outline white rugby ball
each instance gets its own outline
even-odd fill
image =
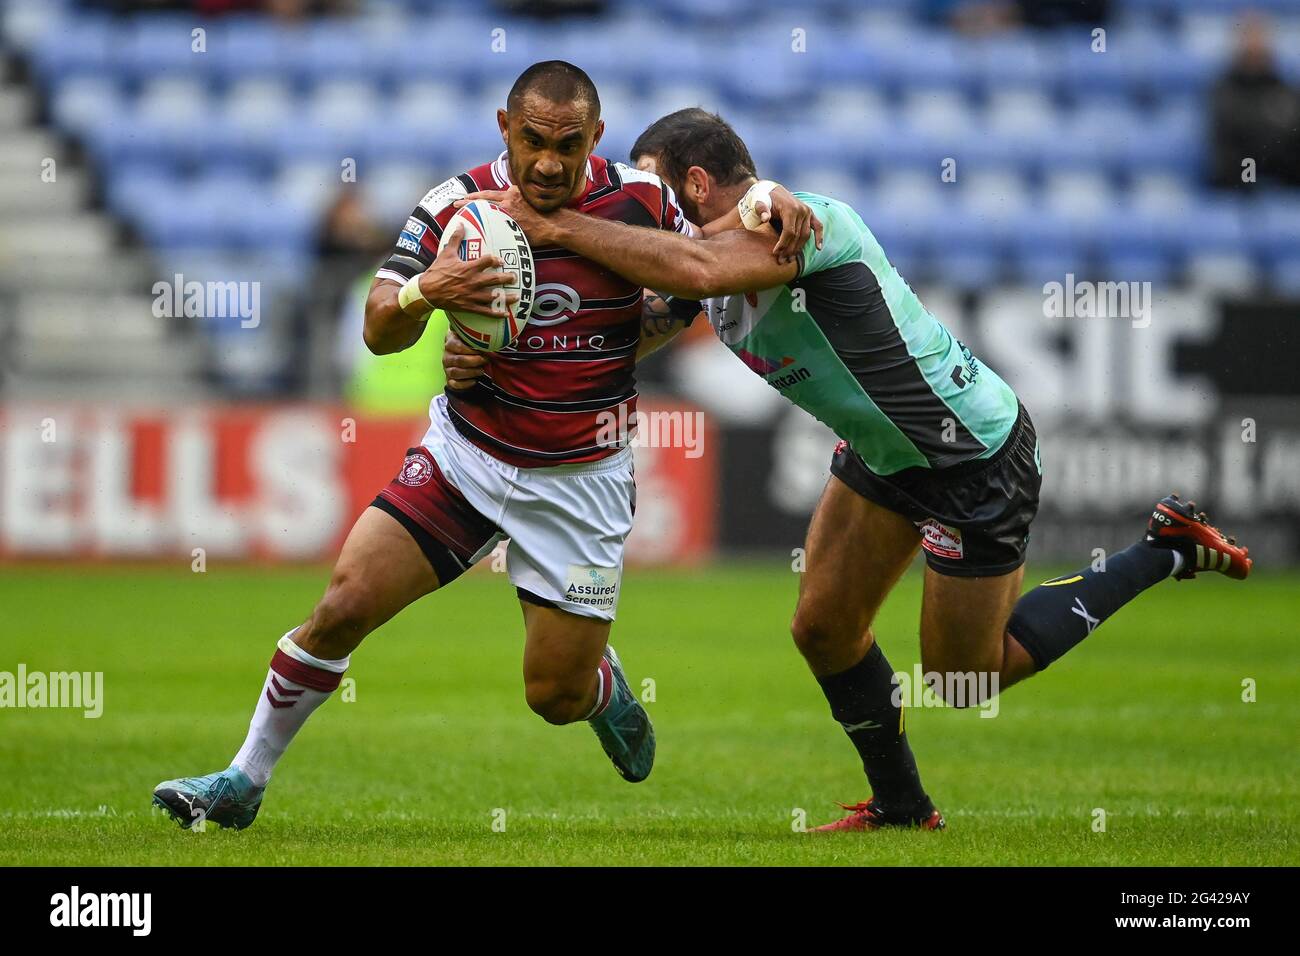
[[[507,284],[498,287],[508,296],[518,295],[518,301],[505,317],[446,310],[453,329],[466,344],[481,351],[495,352],[512,344],[526,325],[534,301],[535,275],[531,248],[521,227],[495,203],[479,199],[466,204],[449,220],[441,235],[440,252],[451,240],[459,241],[458,256],[466,262],[488,255],[495,255],[502,263],[500,270],[511,277]]]

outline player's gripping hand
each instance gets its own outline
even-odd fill
[[[464,197],[455,201],[454,206],[458,209],[475,200],[485,200],[496,204],[521,227],[530,243],[535,246],[544,246],[556,244],[559,236],[553,231],[553,224],[546,214],[540,213],[525,200],[518,186],[513,185],[503,191],[483,190],[470,193]]]
[[[443,364],[448,388],[454,391],[463,391],[473,387],[475,383],[484,373],[487,363],[486,357],[480,352],[464,344],[454,332],[449,330],[444,343]]]
[[[771,190],[769,203],[759,200],[754,203],[754,209],[764,224],[774,221],[781,223],[780,236],[772,252],[779,263],[794,262],[797,253],[802,250],[810,235],[815,235],[816,248],[821,249],[823,241],[823,226],[810,207],[797,199],[783,186],[778,184]]]
[[[509,298],[500,294],[499,288],[507,285],[512,279],[511,275],[500,270],[502,264],[499,258],[491,255],[468,261],[460,259],[458,238],[464,227],[460,222],[453,222],[449,227],[453,232],[434,260],[419,278],[420,292],[432,308],[476,313],[491,316],[506,316],[511,306]]]

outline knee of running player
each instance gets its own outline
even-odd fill
[[[323,660],[339,660],[351,654],[372,628],[371,601],[365,589],[351,575],[336,573],[308,619],[292,636],[293,642],[312,655]]]
[[[798,649],[815,673],[834,673],[851,667],[869,650],[874,640],[870,627],[863,627],[856,621],[850,620],[844,615],[832,614],[800,603],[791,622],[791,634]]]
[[[571,723],[584,719],[591,710],[594,702],[594,684],[596,676],[594,669],[588,673],[569,675],[538,675],[525,677],[525,696],[530,709],[549,723],[559,725]]]

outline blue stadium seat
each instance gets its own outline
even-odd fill
[[[1300,254],[1293,254],[1279,259],[1272,262],[1269,274],[1269,281],[1276,295],[1296,298],[1300,298]]]
[[[75,17],[69,16],[56,22],[44,35],[37,39],[32,50],[32,61],[37,72],[48,85],[76,76],[108,76],[114,65],[114,53],[119,41],[117,28],[109,17],[99,14],[78,13]]]
[[[1143,70],[1141,40],[1123,37],[1115,30],[1108,32],[1105,52],[1093,52],[1090,30],[1060,30],[1044,42],[1052,59],[1060,65],[1058,79],[1060,90],[1083,102],[1097,96],[1126,96],[1142,85]]]
[[[860,170],[872,144],[858,129],[828,128],[816,123],[814,118],[808,117],[795,121],[751,121],[745,124],[744,135],[751,146],[768,157],[770,162],[792,166],[839,164],[852,171]]]
[[[1300,190],[1271,190],[1250,198],[1255,201],[1243,203],[1245,207],[1243,214],[1246,239],[1261,257],[1276,261],[1288,260],[1294,257],[1300,249]]]
[[[1246,235],[1243,225],[1240,203],[1229,199],[1212,198],[1195,204],[1189,209],[1186,217],[1177,227],[1176,246],[1186,254],[1229,253],[1246,247]]]
[[[1082,106],[1064,115],[1063,135],[1049,152],[1054,153],[1058,150],[1066,153],[1081,152],[1089,165],[1101,165],[1111,171],[1119,171],[1127,168],[1127,159],[1130,153],[1152,148],[1150,144],[1151,137],[1138,112],[1125,97],[1093,97]],[[1049,169],[1053,166],[1053,155],[1044,160]]]
[[[219,247],[229,243],[231,236],[223,227],[235,210],[241,208],[242,204],[232,204],[229,196],[217,196],[211,193],[192,192],[184,182],[159,180],[151,191],[132,194],[129,198],[134,203],[129,219],[154,248],[201,246]]]
[[[1099,222],[1095,230],[1099,252],[1104,256],[1120,259],[1171,258],[1179,248],[1179,231],[1188,222],[1187,211],[1171,211],[1153,212],[1134,208],[1122,211]]]
[[[1062,222],[1073,225],[1096,222],[1105,217],[1114,214],[1117,197],[1112,182],[1103,172],[1096,170],[1055,169],[1047,172],[1043,181],[1042,209]]]
[[[703,65],[701,78],[715,85],[731,103],[759,107],[785,105],[799,107],[815,95],[817,84],[810,55],[792,51],[790,20],[766,21],[730,29],[713,44],[707,44],[700,59]],[[825,30],[822,35],[829,37],[831,30]]]
[[[501,22],[469,16],[441,14],[415,19],[403,33],[402,44],[389,51],[390,60],[384,68],[403,81],[426,79],[458,81],[470,86],[522,69],[517,52],[529,29],[515,22],[505,27],[506,54],[492,54],[492,30],[501,26]]]
[[[1127,282],[1138,281],[1165,285],[1175,276],[1177,264],[1174,258],[1162,251],[1133,249],[1120,253],[1102,253],[1099,270],[1095,278],[1099,281]]]
[[[155,14],[126,20],[118,30],[113,47],[115,70],[123,77],[142,82],[163,76],[178,75],[200,78],[216,75],[213,53],[218,34],[211,22],[180,14]]]
[[[105,185],[105,199],[110,211],[128,221],[139,224],[153,214],[151,208],[163,196],[165,202],[178,192],[175,170],[168,165],[154,162],[133,164],[115,169],[114,174],[107,178]]]
[[[973,62],[965,54],[965,42],[951,35],[919,30],[901,47],[891,47],[877,51],[902,88],[959,88],[968,93],[975,91],[976,76]]]
[[[231,245],[254,250],[283,248],[308,250],[312,248],[317,222],[315,210],[301,206],[263,187],[254,192],[256,199],[244,205],[239,215],[227,224],[232,240]],[[220,184],[214,184],[214,188],[220,188]]]
[[[949,246],[940,244],[937,248],[929,265],[933,278],[945,284],[967,291],[984,291],[1002,281],[1006,275],[1006,264],[1000,252],[967,245],[955,245]]]
[[[668,0],[667,5],[611,0],[612,13],[598,20],[541,21],[479,11],[451,1],[392,0],[380,16],[309,20],[297,26],[246,13],[209,21],[164,12],[109,18],[58,0],[53,14],[27,14],[32,66],[50,94],[51,116],[59,129],[81,137],[104,178],[109,209],[140,227],[151,243],[250,251],[282,258],[304,256],[319,209],[338,187],[342,159],[356,159],[360,181],[387,216],[401,216],[417,198],[405,183],[427,178],[424,186],[496,156],[501,148],[494,116],[516,74],[531,61],[555,56],[583,64],[602,88],[608,130],[599,152],[619,161],[647,122],[687,105],[720,110],[746,139],[763,173],[832,193],[858,207],[898,261],[947,282],[973,287],[1010,276],[1029,281],[1097,268],[1166,279],[1204,273],[1222,288],[1263,269],[1278,287],[1294,288],[1300,242],[1300,200],[1288,192],[1219,198],[1201,184],[1209,145],[1204,97],[1235,40],[1235,12],[1250,4],[1289,13],[1276,34],[1282,68],[1300,80],[1299,16],[1289,0],[1132,0],[1113,10],[1105,53],[1092,53],[1090,28],[1008,32],[979,39],[960,37],[921,19],[915,0],[811,0],[792,18],[785,0]],[[940,183],[941,161],[957,160],[958,183]],[[206,28],[207,53],[191,51],[194,26]],[[790,49],[795,28],[805,30],[806,54]]]
[[[1018,32],[971,41],[964,48],[964,54],[971,61],[970,82],[983,90],[1012,87],[1030,90],[1037,89],[1050,89],[1057,72],[1056,63],[1045,46],[1041,48],[1034,33]]]
[[[4,36],[4,42],[11,52],[27,55],[45,34],[59,29],[70,19],[72,4],[71,0],[8,0],[0,14],[0,31]]]
[[[811,41],[820,53],[810,58],[809,67],[817,84],[824,89],[842,85],[867,83],[877,85],[895,81],[887,60],[889,46],[880,37],[836,30],[824,35],[815,35]]]
[[[293,35],[292,41],[295,72],[306,81],[316,83],[349,79],[359,80],[384,78],[390,71],[391,58],[383,43],[390,38],[394,46],[401,42],[402,36],[378,33],[368,28],[364,18],[326,18],[309,23]],[[428,53],[431,57],[438,55],[431,49]]]
[[[517,28],[507,28],[507,52],[515,53],[514,44],[522,44],[519,59],[509,65],[510,80],[532,61],[540,59],[565,59],[582,65],[603,92],[604,82],[616,79],[622,82],[645,83],[672,77],[689,55],[698,52],[697,39],[692,35],[674,35],[666,31],[662,22],[647,16],[626,16],[607,21],[530,29],[523,33]]]
[[[682,24],[728,24],[758,12],[762,9],[756,0],[659,0],[657,6],[665,16]]]
[[[94,129],[116,121],[123,106],[122,97],[117,82],[105,76],[80,75],[68,78],[61,82],[53,92],[51,99],[51,110],[54,121],[61,128],[79,134],[86,134]]]
[[[295,67],[294,60],[296,53],[292,39],[292,31],[268,19],[247,15],[237,15],[224,18],[209,32],[209,54],[214,72],[231,84],[251,78],[273,76],[284,80],[293,78]]]
[[[1081,276],[1088,274],[1091,262],[1087,246],[1079,242],[1060,241],[1052,244],[1033,247],[1027,246],[1017,246],[1013,254],[1012,274],[1015,279],[1036,286],[1054,281],[1064,282],[1067,275]]]

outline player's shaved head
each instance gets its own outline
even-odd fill
[[[550,102],[580,105],[590,111],[589,119],[596,120],[600,115],[600,103],[596,86],[585,71],[570,63],[559,60],[550,60],[536,63],[527,68],[516,80],[507,96],[507,111],[516,112],[529,94],[535,94]]]
[[[508,95],[506,109],[498,110],[498,123],[507,150],[511,181],[518,186],[525,200],[538,210],[545,212],[555,209],[583,191],[587,181],[586,168],[588,159],[603,134],[604,127],[596,88],[586,73],[570,63],[554,60],[534,63],[519,76]]]
[[[696,106],[666,115],[647,128],[638,138],[631,151],[631,160],[635,165],[643,156],[655,159],[657,173],[677,189],[684,179],[687,171],[695,165],[706,171],[721,186],[730,186],[755,176],[755,165],[746,145],[732,127],[719,116]]]

